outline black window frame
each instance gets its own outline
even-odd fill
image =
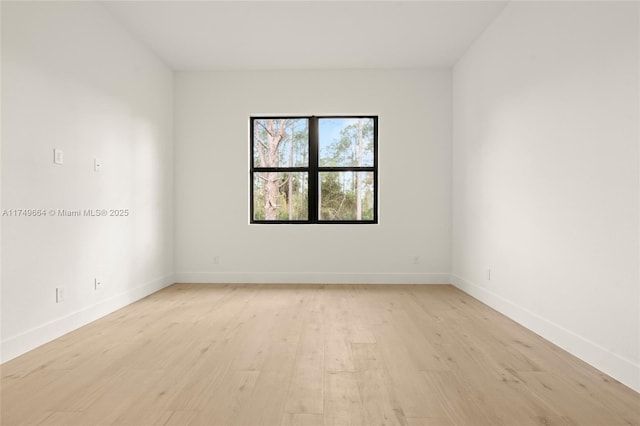
[[[250,165],[249,170],[250,224],[379,224],[378,200],[378,115],[338,115],[306,116],[281,115],[279,116],[250,116],[249,151]],[[254,174],[262,172],[308,172],[308,218],[304,220],[254,220]],[[318,203],[320,176],[321,172],[373,172],[373,219],[363,220],[333,220],[319,219],[319,208]],[[254,139],[255,120],[268,120],[271,119],[307,119],[309,132],[308,139],[309,149],[307,167],[256,167],[254,160]],[[357,166],[323,167],[319,165],[319,138],[318,121],[322,119],[373,119],[373,166]]]

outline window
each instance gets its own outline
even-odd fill
[[[376,116],[314,117],[250,117],[250,148],[251,152],[250,177],[250,222],[256,223],[378,223],[377,201],[378,160],[377,155],[377,130],[378,120]]]

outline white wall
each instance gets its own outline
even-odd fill
[[[588,2],[516,2],[510,4],[453,69],[454,105],[452,281],[459,287],[636,390],[640,390],[639,221],[639,45],[637,3]],[[487,267],[492,269],[490,281],[485,275]]]
[[[141,46],[98,4],[91,2],[2,2],[2,209],[130,209],[130,217],[2,217],[2,361],[9,359],[173,282],[172,203],[173,75],[171,71]],[[64,165],[53,165],[53,147],[64,150]],[[54,289],[59,286],[66,287],[66,301],[56,305]],[[99,174],[93,171],[93,157],[102,158],[103,169]],[[96,275],[104,280],[104,290],[94,291],[93,280]]]
[[[451,90],[449,70],[266,72],[181,72],[176,74],[176,229],[176,280],[192,282],[342,282],[439,283],[448,282],[450,265],[450,162]],[[251,114],[379,114],[379,225],[249,225],[248,121]],[[420,264],[413,264],[413,256],[420,256]],[[213,262],[214,256],[219,256],[219,265]]]

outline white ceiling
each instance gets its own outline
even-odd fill
[[[177,70],[262,69],[322,69],[451,67],[508,3],[503,1],[264,1],[123,1],[103,2],[104,6],[135,35],[171,67]]]

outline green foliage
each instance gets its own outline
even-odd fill
[[[321,175],[320,219],[325,220],[358,220],[357,216],[356,179],[356,172],[323,172]],[[362,220],[373,220],[373,174],[370,172],[357,172],[361,174],[361,184]]]

